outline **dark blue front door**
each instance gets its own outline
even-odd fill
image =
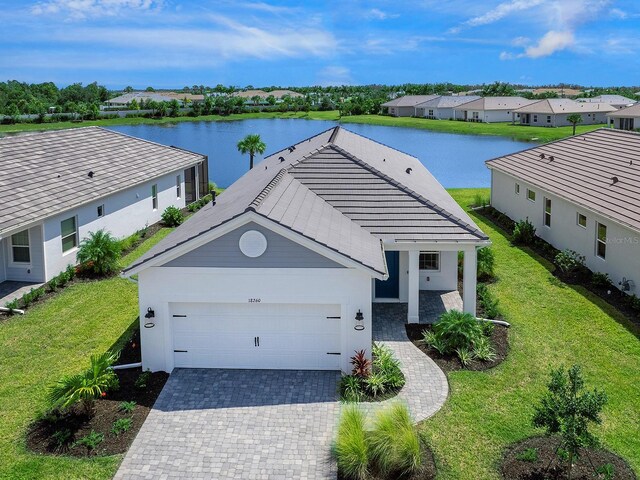
[[[376,298],[399,298],[399,251],[386,251],[385,254],[389,278],[386,281],[376,280],[375,285],[375,294]]]

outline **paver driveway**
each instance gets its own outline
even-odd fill
[[[330,448],[339,408],[335,395],[340,372],[254,370],[175,369],[117,472],[115,479],[172,479],[176,478],[239,479],[336,479],[336,467],[330,456]]]

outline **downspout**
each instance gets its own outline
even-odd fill
[[[490,319],[476,317],[477,320],[491,323],[507,327],[508,329],[511,325],[508,322],[500,320]]]

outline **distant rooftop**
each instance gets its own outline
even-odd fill
[[[558,114],[565,113],[567,114],[576,113],[612,112],[618,110],[609,104],[601,103],[593,103],[579,102],[569,99],[552,98],[554,99],[548,99],[540,100],[515,110],[515,112],[520,113]]]
[[[588,97],[578,98],[575,100],[579,102],[598,103],[605,103],[613,105],[633,105],[637,101],[621,95],[600,95],[595,97]]]
[[[607,117],[640,117],[640,103],[637,103],[632,106],[620,109],[608,114]]]
[[[437,97],[422,103],[416,105],[417,108],[450,108],[479,99],[480,97],[476,95],[472,95],[446,96],[438,96]]]
[[[496,96],[494,97],[483,97],[460,105],[454,108],[454,110],[477,110],[482,111],[505,110],[514,110],[529,104],[537,102],[534,100],[529,100],[522,97],[514,96]]]
[[[439,97],[439,95],[405,95],[381,104],[382,107],[413,107],[419,104],[433,99]]]

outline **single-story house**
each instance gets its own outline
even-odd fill
[[[104,229],[116,237],[124,237],[160,220],[162,212],[170,205],[182,208],[208,192],[207,156],[154,143],[98,127],[80,128],[0,137],[0,277],[0,281],[46,282],[71,264],[75,265],[78,245],[89,233]]]
[[[607,114],[609,125],[615,128],[625,130],[635,130],[640,129],[640,103]]]
[[[124,271],[123,276],[138,274],[143,368],[171,372],[175,367],[351,370],[349,359],[356,350],[365,349],[370,356],[372,337],[372,302],[407,303],[407,322],[419,322],[420,290],[457,290],[458,252],[463,251],[463,309],[475,314],[477,248],[489,244],[488,238],[417,159],[337,126],[270,155]]]
[[[454,119],[458,119],[466,121],[491,123],[494,122],[508,122],[513,121],[514,117],[511,113],[517,109],[535,102],[536,101],[514,96],[507,96],[505,97],[484,97],[453,107],[454,113]],[[519,118],[516,113],[515,118]]]
[[[481,98],[482,97],[471,95],[461,96],[440,96],[419,104],[415,106],[415,117],[423,117],[431,119],[442,119],[447,120],[454,119],[454,112],[453,108],[455,107]]]
[[[295,91],[287,90],[281,90],[266,91],[258,89],[249,89],[251,90],[238,91],[231,94],[233,96],[243,98],[247,104],[254,104],[254,99],[258,97],[260,98],[260,104],[265,105],[269,103],[265,100],[271,96],[275,98],[277,104],[283,102],[283,97],[287,96],[291,98],[297,98],[305,96]]]
[[[389,115],[400,117],[410,117],[416,115],[415,109],[416,105],[438,97],[440,95],[405,95],[381,104],[381,107],[387,111]]]
[[[577,102],[596,103],[602,103],[610,105],[618,109],[624,108],[634,104],[637,101],[621,95],[608,95],[606,94],[593,97],[583,97],[575,99]]]
[[[610,105],[602,103],[595,103],[579,102],[569,99],[544,99],[517,109],[513,111],[514,121],[516,115],[519,115],[519,120],[522,125],[554,127],[573,125],[568,119],[569,115],[578,114],[582,117],[582,124],[589,125],[606,123],[608,113],[618,110]]]
[[[618,288],[637,295],[640,282],[640,156],[640,133],[603,128],[588,133],[575,136],[488,161],[487,165],[491,172],[491,205],[516,221],[528,218],[536,228],[536,234],[560,250],[571,249],[585,256],[586,264],[592,271],[607,273]]]
[[[175,98],[163,93],[149,92],[130,92],[107,100],[104,104],[108,107],[119,107],[126,108],[134,100],[139,104],[142,102],[150,101],[161,102],[169,102]]]

